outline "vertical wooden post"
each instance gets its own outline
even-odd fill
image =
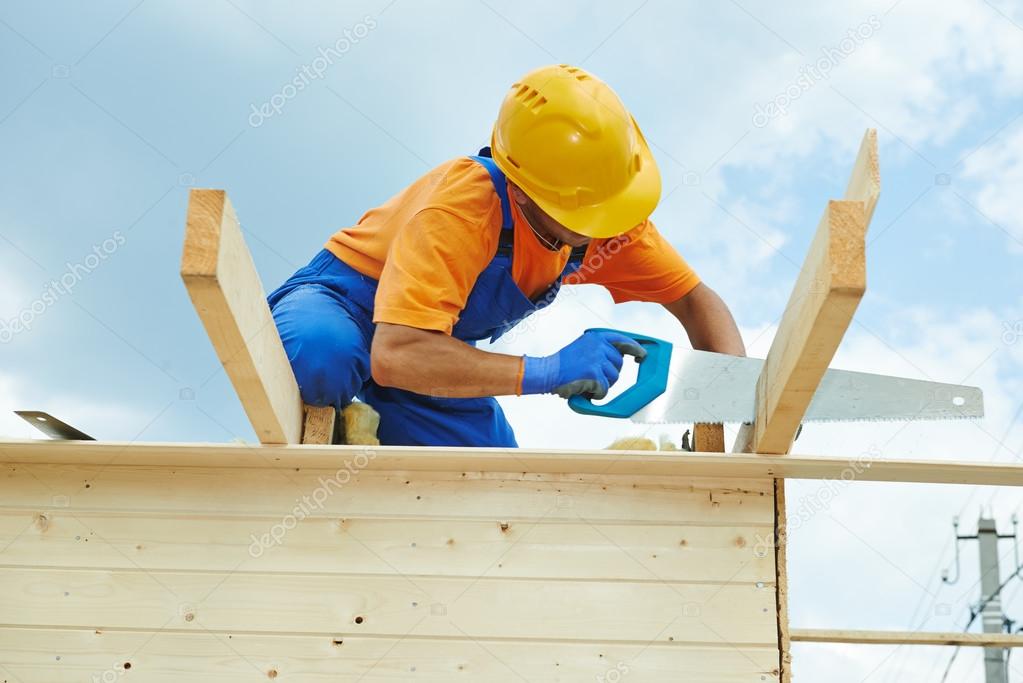
[[[305,419],[302,437],[302,443],[324,445],[336,443],[339,425],[337,408],[333,406],[316,407],[307,405],[305,409]]]
[[[723,424],[701,423],[696,423],[693,432],[694,437],[693,444],[693,450],[699,452],[725,452],[725,445]]]

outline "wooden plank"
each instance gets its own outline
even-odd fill
[[[847,186],[844,200],[829,202],[808,251],[767,357],[756,390],[756,414],[752,428],[743,430],[734,450],[760,453],[783,454],[788,452],[807,408],[845,333],[866,287],[865,238],[880,192],[880,180],[876,130],[868,129],[864,137]]]
[[[607,642],[720,644],[725,640],[739,647],[775,645],[774,587],[736,584],[696,584],[656,582],[442,578],[407,575],[366,575],[343,581],[334,576],[250,573],[75,570],[0,568],[0,624],[8,626],[61,626],[82,628],[157,629],[168,627],[195,631],[325,635],[354,634],[401,637],[406,635],[440,637],[558,639]]]
[[[869,227],[880,193],[880,177],[877,133],[877,129],[867,129],[861,143],[847,186],[843,199],[853,201],[860,201],[864,203],[864,210],[865,222]]]
[[[193,467],[208,468],[335,470],[353,462],[361,453],[366,457],[364,472],[383,471],[478,473],[572,474],[581,477],[592,475],[666,476],[744,480],[745,488],[758,480],[775,478],[818,479],[1004,486],[1023,486],[1023,464],[922,459],[879,459],[865,462],[861,459],[818,455],[787,455],[731,454],[692,452],[683,455],[644,451],[593,451],[577,450],[376,447],[370,450],[353,446],[254,446],[236,444],[30,441],[0,442],[0,462],[8,465],[3,476],[12,476],[23,463],[74,464],[101,470],[120,466],[172,467],[176,473]]]
[[[392,472],[252,469],[111,467],[31,465],[4,468],[0,486],[0,507],[33,508],[40,512],[71,506],[75,511],[149,513],[180,516],[257,516],[273,518],[358,518],[363,517],[477,519],[515,523],[540,520],[590,524],[608,520],[668,524],[772,524],[773,510],[770,482],[659,477],[654,478],[566,475],[472,475],[460,472]]]
[[[780,323],[756,387],[756,414],[749,452],[783,454],[788,452],[807,408],[844,335],[866,287],[865,250],[866,226],[862,201],[831,201],[825,211]]]
[[[555,683],[559,681],[645,681],[656,683],[682,680],[721,683],[742,683],[776,681],[774,648],[751,648],[578,643],[474,639],[372,638],[355,635],[331,637],[188,633],[172,631],[127,631],[0,628],[0,663],[17,683],[71,683],[128,680],[144,683],[179,683],[184,680],[214,683],[239,683],[257,680],[331,682],[356,680],[373,683],[415,680],[430,683],[448,683],[457,680],[503,683]]]
[[[513,578],[573,577],[579,579],[704,582],[774,583],[774,566],[770,554],[755,552],[756,545],[773,533],[772,525],[734,526],[648,525],[620,523],[575,524],[543,521],[531,524],[452,520],[370,518],[301,520],[291,529],[273,526],[281,520],[270,518],[169,517],[85,512],[77,510],[27,511],[0,511],[0,565],[8,567],[79,568],[171,571],[198,568],[209,571],[339,574],[400,573],[416,575]]]
[[[329,445],[334,443],[338,425],[337,410],[334,406],[317,407],[313,406],[305,406],[305,419],[302,437],[302,444],[308,444]]]
[[[302,434],[303,410],[298,387],[264,296],[264,291],[250,254],[245,245],[238,219],[225,192],[220,190],[194,189],[190,194],[181,267],[181,274],[193,303],[261,443],[298,443]]]
[[[928,632],[904,631],[840,630],[836,629],[793,629],[790,636],[794,642],[898,645],[918,645],[1013,648],[1023,647],[1023,635],[999,633]]]

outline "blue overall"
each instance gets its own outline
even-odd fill
[[[375,327],[372,321],[377,280],[363,275],[325,249],[267,297],[285,349],[297,379],[303,399],[307,404],[345,406],[355,398],[370,404],[380,415],[379,439],[383,445],[517,447],[514,433],[495,397],[453,398],[430,396],[376,384],[370,374],[370,350]],[[486,168],[502,206],[502,227],[497,254],[478,277],[451,335],[472,345],[482,339],[494,341],[531,314],[554,300],[564,277],[578,268],[585,248],[575,250],[562,273],[548,289],[531,301],[519,288],[511,276],[514,235],[512,212],[505,179],[485,148],[471,158]]]

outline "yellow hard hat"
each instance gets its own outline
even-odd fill
[[[542,67],[530,72],[514,84],[503,102],[492,134],[491,147],[494,160],[507,177],[518,186],[546,213],[570,230],[594,238],[604,238],[624,233],[647,219],[659,201],[661,189],[660,174],[641,131],[614,91],[605,83],[582,69],[563,64]]]

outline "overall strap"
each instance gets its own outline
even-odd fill
[[[505,176],[491,157],[490,147],[483,147],[478,154],[468,157],[481,165],[487,170],[501,203],[502,213],[502,230],[512,230],[513,224],[511,206],[508,195]]]
[[[561,277],[563,277],[578,270],[583,264],[588,247],[588,245],[583,245],[583,246],[573,248],[568,261]]]
[[[514,227],[510,201],[508,195],[505,177],[492,158],[490,146],[481,148],[478,155],[472,155],[468,157],[477,162],[487,170],[501,203],[502,213],[502,226],[497,253],[511,257],[513,253],[514,239]],[[573,249],[568,262],[562,276],[575,271],[581,266],[586,252],[586,246],[581,246]]]

